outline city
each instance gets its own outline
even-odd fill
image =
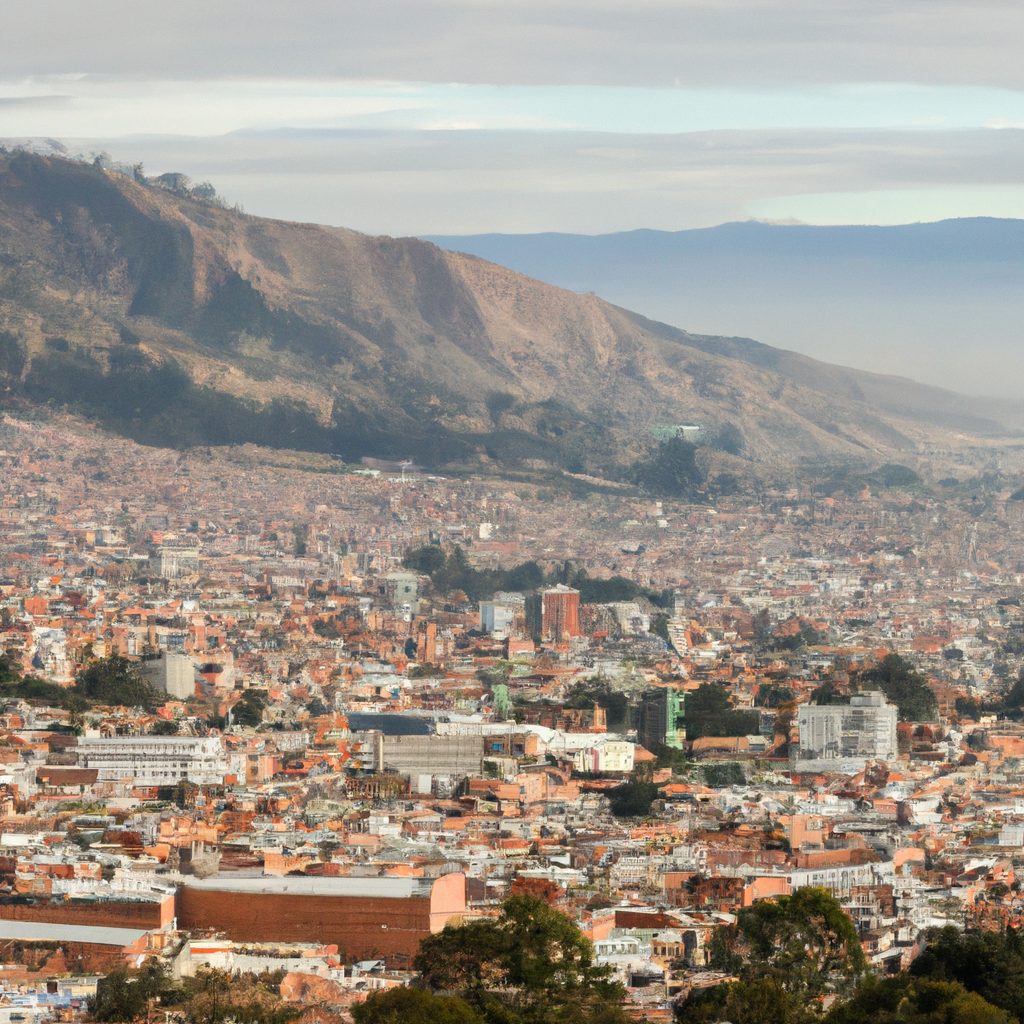
[[[894,977],[920,960],[930,928],[998,931],[1018,925],[1024,909],[1015,875],[1024,847],[1024,500],[1000,469],[884,486],[810,476],[695,505],[568,477],[564,490],[498,479],[444,479],[406,465],[346,466],[325,457],[241,447],[177,452],[99,436],[75,420],[5,418],[0,430],[2,472],[0,822],[0,1020],[75,1019],[115,999],[109,980],[131,972],[139,998],[152,963],[182,986],[167,1019],[205,1019],[204,999],[247,1000],[252,1019],[356,1020],[367,999],[429,976],[431,940],[506,920],[519,899],[543,901],[574,924],[629,1017],[666,1021],[737,977],[725,940],[759,908],[823,891],[846,914],[863,968]],[[824,1011],[843,993],[838,982],[818,996]]]

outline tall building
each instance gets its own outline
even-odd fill
[[[897,737],[897,708],[886,701],[885,695],[876,691],[852,696],[848,705],[823,705],[801,704],[798,711],[799,739],[797,761],[834,760],[864,762],[871,760],[893,761],[898,756]]]
[[[158,658],[143,660],[138,666],[140,674],[152,686],[177,699],[188,699],[196,695],[195,675],[195,667],[191,659],[184,655],[171,652],[162,652]]]
[[[506,633],[513,628],[517,614],[521,614],[523,608],[508,604],[502,604],[492,601],[479,603],[479,622],[481,631],[491,633]]]
[[[641,699],[637,734],[638,742],[651,753],[657,753],[662,746],[683,749],[685,741],[685,724],[683,720],[684,704],[683,698],[678,690],[669,688],[648,691]]]
[[[527,600],[526,608],[528,625],[532,633],[540,633],[542,639],[560,641],[570,637],[581,635],[579,620],[579,591],[561,584],[541,591]]]

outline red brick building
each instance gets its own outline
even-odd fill
[[[184,929],[213,929],[236,941],[312,942],[337,945],[341,954],[350,959],[385,959],[397,966],[410,962],[424,937],[441,930],[450,918],[462,915],[466,909],[466,879],[461,872],[434,879],[415,877],[299,877],[215,878],[191,881],[178,890],[178,926]]]

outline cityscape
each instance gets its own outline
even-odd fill
[[[1014,872],[1024,846],[1024,501],[996,471],[894,487],[805,479],[699,505],[595,486],[551,489],[496,479],[446,479],[409,466],[361,466],[249,446],[180,453],[100,436],[77,420],[7,417],[0,428],[4,527],[0,559],[3,672],[0,892],[5,1020],[72,1019],[115,1000],[109,980],[151,962],[187,988],[189,1020],[220,977],[227,999],[259,1001],[262,1013],[354,1015],[429,972],[431,939],[505,919],[517,898],[555,909],[590,945],[594,971],[616,990],[615,1009],[635,1019],[694,1019],[703,993],[736,989],[737,966],[725,940],[755,909],[819,892],[849,921],[849,956],[884,977],[913,969],[933,928],[1005,933],[1023,913]],[[820,994],[824,1011],[843,994],[837,970]]]

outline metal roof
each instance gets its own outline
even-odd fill
[[[147,934],[146,930],[106,927],[73,925],[13,920],[0,920],[0,940],[76,942],[115,946],[121,948],[132,945]]]
[[[187,888],[204,891],[225,891],[251,893],[284,894],[329,897],[391,898],[430,897],[433,879],[418,877],[388,876],[384,877],[361,877],[357,876],[327,877],[272,876],[232,878],[221,876],[213,878],[187,881]]]

